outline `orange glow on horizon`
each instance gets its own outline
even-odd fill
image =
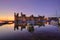
[[[0,17],[0,20],[14,20],[14,17]]]

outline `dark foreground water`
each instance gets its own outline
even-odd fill
[[[14,24],[5,24],[7,25],[0,26],[0,40],[60,40],[60,27],[56,26],[49,25],[41,26],[35,26],[29,29],[28,27],[24,28],[19,27],[19,30],[15,29],[17,30],[14,30]]]

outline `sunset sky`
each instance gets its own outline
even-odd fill
[[[43,17],[43,15],[47,17],[55,16],[60,17],[60,0],[0,0],[0,20],[13,20],[14,18],[13,19],[14,15],[14,12],[18,13],[22,12],[28,16],[28,15],[32,15],[33,14],[35,16],[42,15]],[[56,13],[57,13],[57,14],[56,15]]]

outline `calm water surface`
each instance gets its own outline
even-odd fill
[[[7,25],[0,26],[0,40],[60,40],[60,27],[58,26],[47,25],[43,26],[35,26],[30,29],[28,27],[20,29],[22,28],[20,26],[18,30],[16,30],[18,29],[14,30],[14,24],[5,24]]]

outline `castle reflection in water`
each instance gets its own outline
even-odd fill
[[[14,30],[20,30],[23,31],[21,30],[26,29],[30,32],[34,32],[34,26],[37,26],[35,25],[40,26],[38,27],[42,26],[46,26],[43,24],[37,25],[38,24],[32,25],[34,24],[29,24],[29,23],[26,25],[22,24],[24,25],[17,25],[15,22],[14,26]],[[19,28],[20,28],[21,29],[19,29]]]
[[[18,29],[16,30],[20,29],[18,28],[21,27],[21,30],[25,28],[27,28],[30,32],[34,31],[34,26],[36,25],[41,26],[45,26],[45,22],[46,24],[45,20],[46,22],[45,17],[46,16],[40,16],[36,17],[32,15],[28,17],[24,14],[21,12],[21,16],[19,16],[19,13],[14,13],[15,22],[14,20],[15,24],[14,22],[14,30]]]
[[[54,20],[56,22],[55,20],[59,20],[56,18],[52,18],[54,19],[50,18],[49,20],[44,17],[46,16],[40,16],[36,17],[33,15],[32,15],[28,17],[24,14],[21,12],[21,16],[19,16],[19,13],[14,13],[14,30],[18,29],[16,30],[18,30],[20,26],[22,31],[23,28],[27,28],[29,31],[33,31],[34,29],[35,24],[36,25],[41,26],[46,26],[44,25],[48,23],[48,24],[52,21],[50,20]],[[57,22],[58,24],[58,21]],[[54,24],[55,24],[55,23],[54,22]]]

